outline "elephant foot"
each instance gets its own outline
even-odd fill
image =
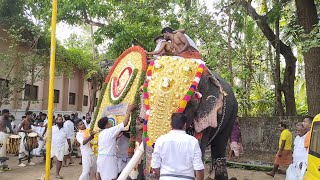
[[[205,176],[205,180],[214,180],[215,179],[214,174],[210,173],[206,178]]]
[[[146,175],[146,179],[149,180],[158,180],[159,179],[155,174],[147,173]]]
[[[213,165],[214,167],[215,180],[228,180],[227,165],[226,158],[220,158],[216,159]]]

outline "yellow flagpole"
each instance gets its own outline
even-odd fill
[[[50,175],[51,155],[51,148],[52,132],[53,112],[54,93],[54,89],[55,69],[55,65],[56,45],[56,32],[57,12],[57,1],[59,0],[53,0],[52,3],[52,11],[51,38],[51,42],[50,63],[50,74],[49,87],[48,108],[48,121],[46,135],[47,133],[46,144],[46,164],[45,168],[46,172],[45,177],[46,180],[50,180]]]

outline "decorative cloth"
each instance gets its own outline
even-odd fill
[[[275,164],[278,164],[280,166],[289,166],[292,162],[292,151],[290,150],[283,150],[280,158],[279,155],[279,151],[276,155],[275,160]]]
[[[178,54],[178,56],[185,58],[201,59],[202,59],[202,57],[198,51],[194,51],[188,50],[190,51],[181,52],[183,53]]]

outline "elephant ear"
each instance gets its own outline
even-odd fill
[[[202,96],[198,109],[197,108],[194,124],[196,132],[200,132],[208,127],[211,127],[216,128],[217,126],[217,118],[218,112],[221,108],[223,104],[223,94],[220,93],[219,87],[217,84],[218,80],[214,77],[210,75],[208,76],[202,76],[198,89]]]
[[[214,76],[209,75],[205,76],[203,75],[201,78],[198,88],[198,91],[201,93],[202,97],[200,102],[200,106],[201,110],[209,111],[211,110],[210,107],[213,107],[214,103],[215,105],[215,100],[218,98],[219,94],[219,89],[217,85],[216,84],[218,80],[213,80],[217,78],[212,77]]]
[[[198,88],[197,90],[202,94],[207,94],[207,92],[209,89],[208,82],[209,84],[209,77],[204,75],[202,75],[199,83]]]

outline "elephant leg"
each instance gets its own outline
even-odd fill
[[[148,146],[144,149],[146,149],[146,174],[145,178],[149,180],[155,180],[159,179],[157,178],[155,172],[154,174],[151,166],[151,161],[152,157],[153,149],[152,147],[148,147]]]
[[[145,160],[144,159],[141,163],[141,164],[138,165],[138,170],[139,174],[138,175],[137,180],[145,180],[144,173],[144,166],[143,168],[144,164],[143,166]]]
[[[212,142],[211,147],[212,164],[212,168],[214,171],[215,176],[215,180],[228,180],[228,176],[226,163],[225,152],[227,143],[228,142],[218,138],[220,138],[218,135],[215,140]]]
[[[213,166],[215,173],[215,179],[218,180],[228,180],[227,165],[226,159],[225,157],[226,149],[229,137],[230,137],[231,131],[234,123],[234,119],[232,119],[233,117],[229,119],[228,118],[228,122],[223,130],[224,131],[219,132],[219,133],[211,144],[211,151]]]

